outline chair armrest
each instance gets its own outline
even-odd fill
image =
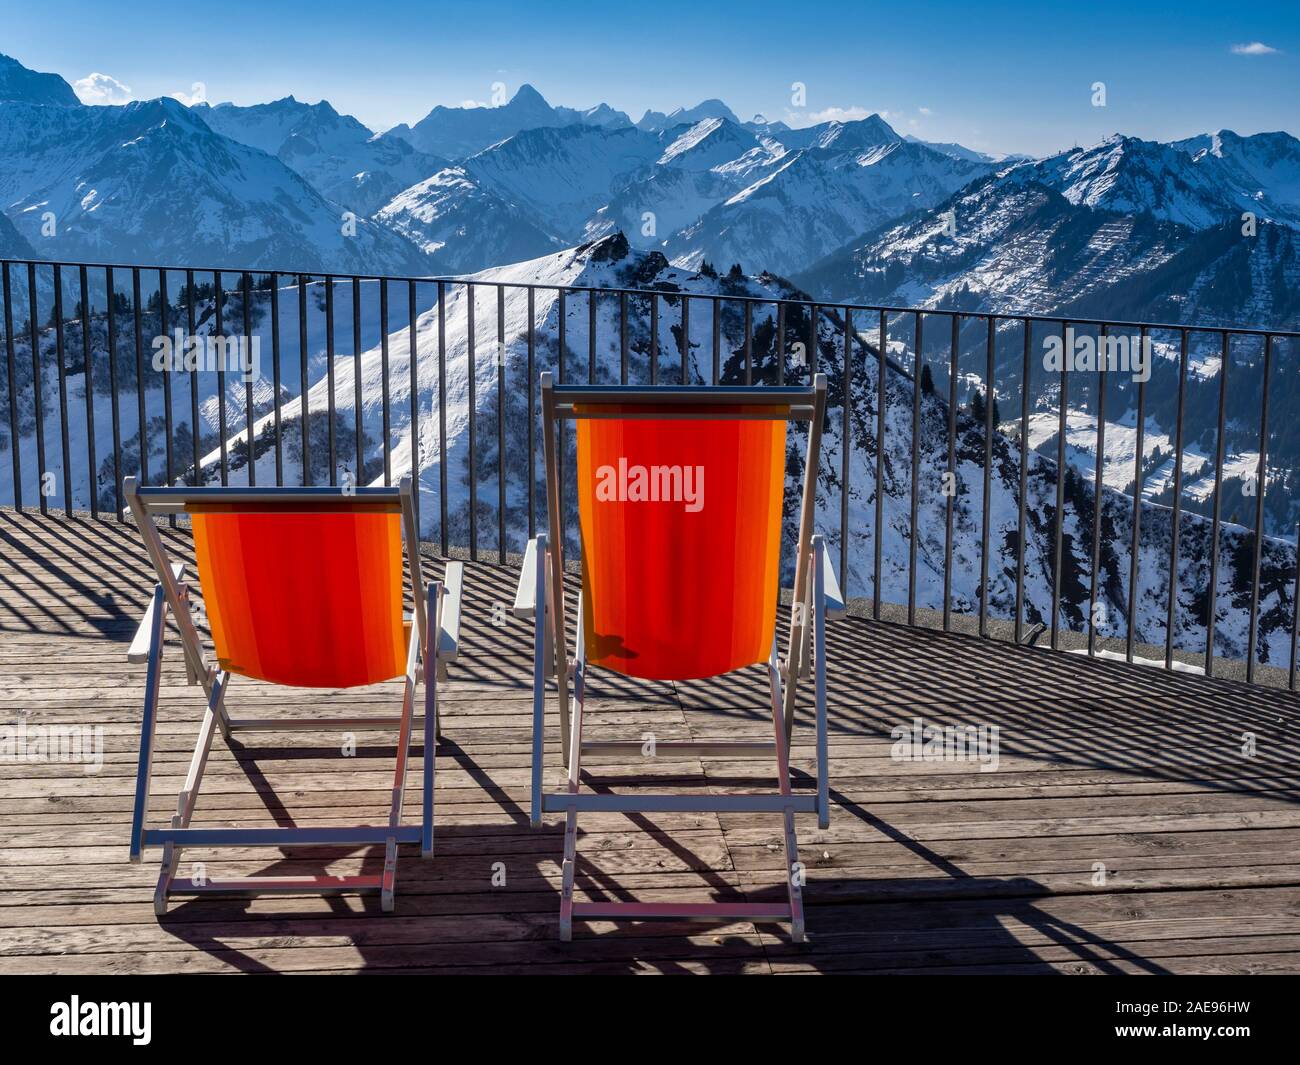
[[[151,597],[149,604],[138,626],[127,653],[127,661],[132,664],[139,664],[148,662],[155,599]],[[178,583],[184,575],[184,563],[172,563],[171,569],[174,578]]]
[[[538,538],[534,537],[528,541],[511,612],[517,617],[530,619],[534,617],[535,607],[536,574]]]
[[[461,611],[464,571],[464,563],[457,561],[448,561],[444,568],[444,587],[441,635],[437,655],[440,663],[458,661],[460,642]]]
[[[845,616],[847,612],[846,607],[826,541],[822,539],[821,546],[823,573],[823,582],[825,601],[825,613],[828,620],[836,620]]]

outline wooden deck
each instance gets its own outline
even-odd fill
[[[833,627],[830,652],[832,828],[800,817],[801,856],[807,864],[808,945],[792,945],[781,927],[578,924],[572,944],[557,941],[560,825],[528,828],[530,631],[517,619],[495,628],[492,604],[511,600],[515,573],[484,562],[467,567],[463,658],[443,690],[445,744],[438,753],[437,857],[402,856],[395,914],[380,915],[377,900],[300,898],[178,900],[161,920],[150,906],[157,864],[125,861],[144,673],[124,655],[153,580],[133,528],[108,521],[0,512],[0,725],[99,724],[106,730],[103,769],[41,761],[0,761],[0,971],[27,972],[685,972],[1219,973],[1300,971],[1300,779],[1296,697],[1283,692],[848,617]],[[731,815],[595,816],[581,820],[578,886],[588,899],[759,900],[783,893],[779,817]],[[252,825],[377,822],[386,813],[394,736],[377,734],[349,760],[327,727],[319,734],[258,734],[233,752],[218,738],[194,823]],[[765,683],[758,673],[721,682],[656,687],[593,675],[588,713],[592,736],[767,736]],[[156,824],[171,814],[203,708],[172,640],[167,657],[152,808]],[[998,771],[981,771],[978,762],[895,761],[889,730],[919,717],[927,724],[999,726]],[[208,864],[209,875],[374,871],[377,851],[241,851]],[[395,710],[393,686],[318,700],[237,681],[228,704],[239,715]],[[761,762],[656,761],[655,785],[684,790],[770,784]],[[590,764],[590,786],[632,787],[646,767]],[[795,735],[796,786],[808,784],[812,736],[806,714]],[[167,534],[180,555],[189,549],[184,531]],[[561,776],[556,743],[549,742],[553,783]],[[1243,755],[1243,733],[1255,735],[1255,757]]]

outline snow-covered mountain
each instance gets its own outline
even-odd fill
[[[414,126],[398,125],[383,136],[403,139],[422,152],[455,160],[460,160],[525,130],[582,125],[608,129],[631,126],[628,116],[603,104],[584,110],[552,107],[533,86],[524,83],[507,103],[497,107],[456,107],[436,106]]]
[[[1220,133],[1201,146],[1199,138],[1169,145],[1116,134],[1096,146],[1072,150],[1016,169],[1018,179],[1038,181],[1060,191],[1071,203],[1128,213],[1145,213],[1197,229],[1214,228],[1250,212],[1262,219],[1300,224],[1300,141],[1286,134],[1261,134],[1247,139]]]
[[[212,266],[420,272],[425,264],[421,254],[399,236],[360,218],[349,233],[342,211],[276,158],[217,134],[194,112],[174,100],[164,98],[119,106],[97,107],[0,103],[0,201],[11,221],[44,258]]]
[[[1046,184],[992,174],[964,188],[930,210],[875,232],[865,243],[837,251],[800,276],[801,284],[830,298],[885,305],[994,310],[1007,313],[1052,314],[1065,302],[1081,299],[1097,289],[1108,291],[1171,259],[1185,245],[1191,231],[1145,214],[1126,214],[1074,204]]]
[[[363,216],[369,216],[401,191],[449,165],[446,160],[418,151],[402,138],[377,136],[352,116],[339,114],[326,100],[312,106],[288,97],[271,103],[246,107],[225,103],[214,106],[199,103],[193,108],[213,130],[231,139],[274,155],[296,172],[326,198]]]
[[[9,220],[7,216],[0,212],[0,258],[22,259],[35,257],[35,251],[29,243]]]
[[[1222,184],[1217,223],[1211,226],[1215,164],[1191,163],[1191,152],[1114,142],[1108,148],[1004,170],[966,187],[933,209],[879,230],[799,276],[804,286],[835,299],[881,304],[1133,321],[1295,328],[1300,316],[1300,230],[1264,219],[1244,228],[1232,184]],[[1207,513],[1211,506],[1213,431],[1217,403],[1220,339],[1212,334],[1192,334],[1186,420],[1189,452],[1183,470],[1184,506]],[[1252,514],[1248,485],[1257,464],[1261,343],[1237,341],[1233,387],[1228,390],[1224,513]],[[1156,360],[1146,398],[1148,422],[1142,459],[1152,496],[1170,502],[1178,387],[1178,335],[1168,330],[1154,332]],[[1300,465],[1300,432],[1274,417],[1265,514],[1267,530],[1292,536],[1300,513],[1292,471]],[[1075,374],[1071,383],[1071,460],[1090,471],[1095,461],[1095,383],[1088,374]],[[1120,456],[1113,448],[1132,434],[1137,397],[1132,381],[1112,381],[1108,403],[1107,456],[1128,484],[1135,478],[1134,455]],[[1030,397],[1046,426],[1036,442],[1055,454],[1057,396],[1052,378],[1039,372]],[[1271,387],[1274,412],[1296,402],[1294,351],[1279,341]],[[996,369],[1000,396],[1014,400],[1022,384],[1018,345],[1002,344]],[[1160,194],[1135,176],[1156,171],[1129,165],[1138,159],[1174,161]],[[1259,168],[1275,182],[1263,195],[1271,203],[1282,202],[1286,168]]]
[[[693,125],[705,119],[721,119],[734,124],[740,124],[740,121],[725,103],[717,99],[708,99],[691,108],[680,107],[667,114],[648,109],[636,124],[637,128],[649,132],[659,132],[685,125]]]
[[[751,183],[673,234],[663,246],[673,263],[694,267],[706,260],[724,263],[767,264],[786,272],[801,271],[858,235],[899,216],[936,204],[989,169],[986,165],[962,161],[898,138],[875,144],[864,144],[856,123],[832,123],[804,147],[790,151],[760,171],[746,172]]]
[[[542,228],[542,223],[525,210],[475,181],[463,167],[449,167],[401,192],[376,213],[374,220],[400,234],[429,256],[436,274],[457,274],[478,271],[498,262],[528,260],[562,247],[562,243]]]
[[[464,164],[466,171],[487,188],[533,212],[554,234],[563,235],[581,232],[584,221],[608,199],[612,191],[650,165],[663,151],[658,138],[631,127],[613,128],[576,126],[548,127],[526,130],[468,158]]]
[[[58,74],[36,72],[25,67],[16,60],[6,55],[0,55],[0,102],[16,102],[40,105],[63,106],[80,106],[80,102],[71,86]]]

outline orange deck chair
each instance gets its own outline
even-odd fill
[[[676,919],[790,921],[793,939],[803,940],[804,924],[794,814],[815,812],[823,828],[828,824],[825,621],[844,610],[824,543],[811,533],[826,378],[817,374],[811,388],[557,386],[545,372],[541,381],[550,532],[529,542],[513,612],[533,619],[535,648],[531,820],[536,827],[546,812],[565,814],[560,935],[570,940],[573,920]],[[573,901],[578,816],[584,812],[769,812],[783,816],[789,892],[785,902],[672,904]],[[584,740],[583,719],[586,671],[595,666],[628,676],[666,681],[713,677],[757,664],[767,665],[773,728],[772,741],[702,740],[644,743],[641,739]],[[593,794],[580,792],[583,755],[646,756],[769,757],[775,761],[777,791],[767,794]],[[776,637],[787,422],[809,422],[788,656],[779,658]],[[576,647],[571,661],[565,642],[564,565],[556,437],[559,423],[576,422],[576,473],[582,564]],[[815,673],[817,787],[813,794],[792,793],[788,763],[797,681]],[[555,679],[567,789],[543,794],[545,688]]]
[[[123,490],[159,580],[127,657],[148,664],[130,851],[131,861],[139,861],[146,846],[162,846],[161,869],[154,899],[157,913],[164,913],[171,895],[295,893],[379,893],[383,911],[393,910],[398,844],[419,844],[424,858],[432,855],[438,675],[457,655],[462,564],[447,563],[444,582],[423,584],[410,478],[395,488],[229,488],[142,487],[128,477]],[[228,741],[242,731],[398,729],[397,761],[388,824],[350,827],[194,828],[191,822],[215,730]],[[151,829],[146,824],[167,615],[178,629],[189,682],[203,687],[208,705],[170,827]],[[186,880],[176,876],[183,847],[385,846],[383,873],[369,876]],[[401,716],[238,719],[226,713],[227,691],[235,675],[283,686],[342,689],[405,678]],[[192,524],[199,585],[217,659],[210,665],[191,613],[183,566],[169,559],[154,518],[186,513]],[[420,824],[402,823],[406,770],[414,726],[423,727],[423,806]],[[403,540],[415,606],[412,620],[403,619]],[[415,714],[416,686],[424,683],[424,716]]]

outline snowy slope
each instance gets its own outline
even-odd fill
[[[396,231],[430,256],[438,274],[458,274],[479,270],[497,262],[529,259],[564,246],[545,231],[539,219],[474,181],[462,167],[449,167],[399,193],[375,215],[375,221]]]

